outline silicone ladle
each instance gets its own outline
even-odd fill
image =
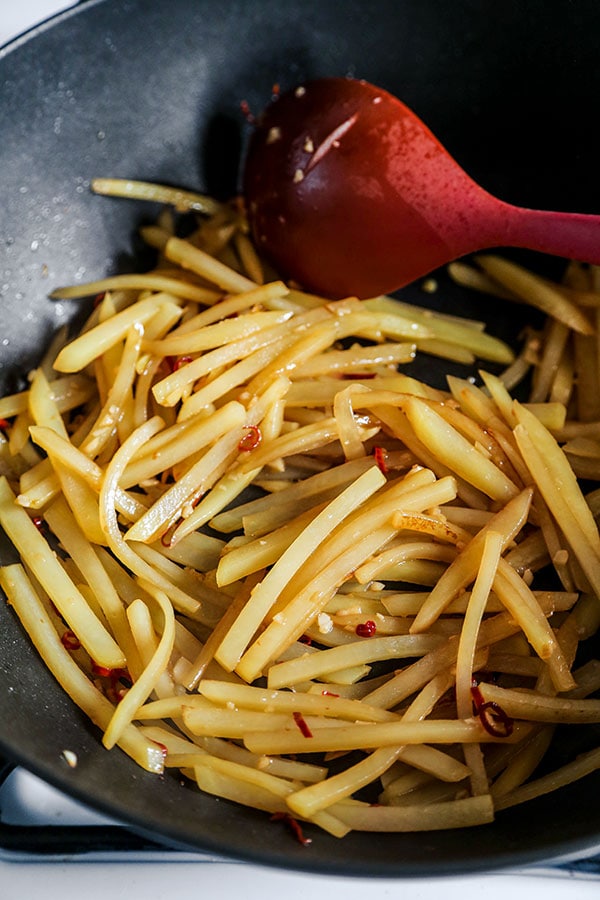
[[[276,98],[258,119],[249,143],[244,173],[244,191],[252,232],[259,246],[281,273],[308,289],[332,298],[348,296],[369,297],[392,291],[463,255],[491,247],[523,247],[585,262],[600,264],[600,216],[524,209],[503,202],[475,184],[416,115],[395,96],[364,81],[347,78],[326,78],[308,82]]]

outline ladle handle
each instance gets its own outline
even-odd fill
[[[497,235],[497,245],[521,247],[592,264],[600,264],[600,215],[595,215],[526,209],[503,204],[497,221],[499,228],[505,233]]]

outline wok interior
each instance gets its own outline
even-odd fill
[[[4,389],[13,389],[40,354],[49,332],[76,315],[76,308],[47,300],[51,287],[141,266],[134,229],[156,212],[141,205],[93,197],[87,187],[92,176],[113,175],[164,181],[227,196],[236,190],[248,124],[239,110],[242,99],[256,112],[269,100],[273,85],[290,86],[307,78],[331,74],[361,76],[396,93],[420,115],[473,177],[505,200],[529,206],[596,212],[600,209],[593,113],[600,75],[595,64],[595,38],[600,12],[592,3],[580,2],[575,11],[562,3],[503,3],[496,9],[487,4],[415,0],[366,5],[359,2],[223,3],[176,0],[167,7],[158,0],[87,2],[7,52],[0,62],[5,88],[1,125],[0,170],[5,174],[5,200],[0,215],[6,262],[0,321],[3,336],[1,377]],[[208,797],[168,776],[161,780],[139,771],[122,753],[103,751],[96,731],[64,697],[29,646],[9,608],[0,605],[0,666],[2,673],[0,748],[49,781],[169,845],[199,848],[272,865],[323,872],[404,876],[465,872],[525,863],[593,848],[600,836],[600,811],[588,799],[600,783],[597,775],[552,796],[498,815],[496,823],[470,831],[404,835],[351,835],[339,841],[319,831],[309,848],[302,847],[263,814]],[[470,296],[449,285],[441,273],[442,290],[432,299],[413,286],[403,295],[450,311],[487,319],[490,331],[515,342],[527,312]],[[583,748],[581,732],[569,732],[556,754]],[[61,757],[64,749],[75,750],[80,764],[70,771]],[[559,272],[563,263],[532,258],[531,264]],[[12,559],[10,547],[2,547],[3,563]],[[416,376],[440,378],[439,368]]]

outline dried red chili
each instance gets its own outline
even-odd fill
[[[244,435],[238,444],[238,449],[240,452],[247,451],[252,451],[258,447],[262,440],[262,434],[259,427],[255,425],[247,426],[245,429],[247,433]]]
[[[108,699],[115,704],[120,702],[127,692],[132,683],[131,677],[129,671],[125,668],[112,668],[101,666],[92,660],[91,664],[93,674],[101,678],[106,679],[106,683],[103,688],[105,694]]]
[[[301,827],[297,820],[287,813],[279,812],[274,814],[270,817],[270,821],[275,822],[281,821],[285,823],[301,845],[306,846],[310,845],[312,843],[312,839],[305,836]]]
[[[1,430],[5,430],[9,428],[10,424],[8,420],[4,418],[0,418],[0,428]]]
[[[192,361],[192,356],[181,356],[176,358],[172,365],[172,371],[175,372]]]
[[[297,726],[304,737],[309,738],[313,737],[312,733],[306,721],[303,716],[300,712],[294,711],[293,716],[294,720]]]
[[[114,670],[107,667],[102,666],[98,664],[92,660],[91,663],[92,673],[99,677],[104,677],[109,678]]]
[[[39,516],[34,516],[32,519],[33,523],[40,532],[44,529],[45,525],[43,517]]]
[[[379,446],[374,446],[373,453],[374,459],[377,465],[383,474],[386,475],[389,470],[387,464],[387,451],[383,447]]]
[[[167,529],[162,535],[160,539],[161,544],[166,548],[169,548],[171,545],[174,533],[176,529],[179,525],[183,519],[178,519],[178,520],[167,528]]]
[[[471,693],[476,714],[480,720],[483,727],[491,736],[501,738],[509,737],[513,733],[514,727],[514,721],[496,701],[485,701],[477,682],[473,681],[471,688]]]
[[[72,630],[66,630],[61,637],[61,642],[66,649],[71,651],[75,651],[81,649],[81,644],[78,638]]]
[[[376,623],[372,620],[367,620],[366,622],[358,624],[355,629],[355,633],[360,637],[372,637],[376,632],[377,628]]]
[[[130,681],[131,677],[127,669],[123,668],[112,668],[103,666],[92,660],[91,663],[92,671],[94,675],[101,677],[109,678],[115,680],[126,679]]]
[[[476,713],[479,708],[485,701],[480,689],[478,683],[474,677],[471,683],[471,695],[473,703]]]

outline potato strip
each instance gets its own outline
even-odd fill
[[[60,613],[94,660],[99,664],[108,668],[119,668],[125,664],[125,658],[121,649],[92,611],[81,593],[63,568],[45,539],[25,511],[15,503],[15,498],[5,477],[0,476],[0,524],[22,557],[27,559],[34,575],[47,592]]]
[[[115,712],[104,732],[103,741],[104,746],[109,749],[118,741],[124,730],[131,721],[135,712],[152,691],[166,667],[173,649],[175,633],[174,616],[173,608],[166,595],[158,590],[154,590],[153,595],[160,609],[164,619],[161,637],[155,652],[142,672],[116,708]]]
[[[244,735],[244,744],[251,751],[257,753],[281,754],[348,751],[364,748],[411,744],[422,744],[487,743],[501,740],[490,735],[478,720],[438,719],[414,723],[404,722],[326,726],[318,729],[310,736],[306,736],[298,730],[271,730],[248,732]],[[515,740],[521,735],[517,734]]]
[[[539,277],[515,263],[491,254],[477,256],[477,262],[495,281],[518,297],[537,307],[554,318],[563,322],[576,333],[587,334],[592,333],[592,328],[587,318],[564,294],[560,289],[549,284]]]
[[[91,362],[99,357],[120,341],[124,339],[132,326],[142,325],[152,317],[166,299],[166,295],[154,294],[117,313],[75,339],[69,344],[64,347],[58,355],[54,365],[57,370],[63,372],[76,372],[82,370]]]
[[[333,501],[310,523],[283,553],[276,564],[254,590],[248,602],[216,652],[215,657],[224,668],[231,671],[236,665],[248,644],[248,635],[252,636],[284,587],[314,549],[320,545],[324,538],[336,524],[342,521],[386,482],[378,467],[373,466],[362,475]]]

